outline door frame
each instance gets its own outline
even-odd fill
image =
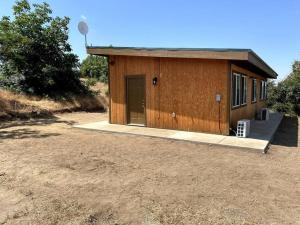
[[[146,128],[147,124],[146,105],[147,105],[146,96],[146,75],[144,74],[138,74],[136,75],[126,75],[124,76],[125,82],[125,115],[125,119],[126,125],[136,125],[134,124],[129,124],[129,118],[128,101],[128,79],[131,78],[143,78],[144,82],[144,124],[141,124],[141,126],[145,126]],[[137,124],[136,126],[138,126]]]

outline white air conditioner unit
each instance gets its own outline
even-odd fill
[[[260,112],[260,119],[263,120],[269,120],[269,110],[266,108],[262,108]]]
[[[246,119],[238,121],[237,125],[237,129],[236,136],[239,137],[244,137],[244,138],[249,136],[250,132],[250,120],[247,120]]]

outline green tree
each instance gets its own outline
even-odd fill
[[[287,78],[277,84],[277,85],[273,82],[268,83],[268,100],[267,102],[268,106],[273,108],[274,110],[290,114],[299,114],[300,110],[300,74],[300,61],[295,61],[293,65],[293,69],[292,71]]]
[[[32,94],[53,96],[68,93],[79,93],[86,91],[79,78],[78,67],[79,67],[78,58],[72,51],[70,44],[68,42],[68,31],[69,18],[51,17],[52,11],[50,7],[47,3],[37,4],[30,5],[27,0],[18,0],[13,7],[13,19],[5,15],[0,21],[0,86],[3,88],[8,88]]]
[[[80,68],[80,72],[82,76],[91,78],[95,78],[103,82],[107,83],[108,79],[108,63],[107,58],[108,57],[88,55],[86,59],[84,59],[82,63]]]

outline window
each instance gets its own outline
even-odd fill
[[[247,104],[247,77],[243,75],[241,77],[241,105],[243,105]]]
[[[264,93],[263,95],[264,89],[264,81],[261,81],[260,84],[261,84],[260,87],[260,99],[262,100],[264,97]]]
[[[257,88],[257,83],[256,79],[252,79],[252,95],[251,100],[252,102],[256,102],[256,97],[257,95],[256,96],[257,92],[256,94],[257,90],[256,92]]]
[[[247,102],[247,77],[238,73],[233,73],[232,76],[232,106],[235,107],[242,105],[245,105]]]
[[[240,104],[240,75],[236,73],[233,73],[232,80],[232,91],[233,91],[232,95],[233,103],[233,107],[239,106]]]
[[[264,84],[265,84],[264,89],[264,99],[267,99],[267,81],[265,81]]]
[[[261,81],[260,92],[260,98],[261,100],[265,100],[267,96],[267,82],[265,81]]]

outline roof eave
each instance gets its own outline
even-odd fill
[[[110,55],[135,56],[146,57],[151,57],[174,58],[191,58],[212,59],[216,59],[237,60],[235,59],[242,60],[247,60],[248,56],[248,52],[238,51],[220,51],[198,50],[180,49],[176,50],[176,49],[171,50],[155,49],[147,49],[143,48],[139,49],[131,48],[118,48],[96,47],[87,47],[87,53],[89,54],[109,56]]]
[[[269,77],[270,78],[276,79],[278,75],[268,64],[264,61],[253,51],[250,51],[248,55],[248,62],[259,68],[265,72]]]
[[[234,61],[243,61],[247,62],[261,70],[265,75],[266,77],[276,79],[278,75],[275,71],[258,56],[255,52],[250,49],[190,49],[182,48],[178,49],[174,48],[170,49],[158,48],[142,48],[120,47],[113,47],[105,46],[91,47],[87,46],[87,53],[89,54],[107,56],[113,55],[128,56],[150,57],[173,58],[187,58],[210,59],[218,59]]]

